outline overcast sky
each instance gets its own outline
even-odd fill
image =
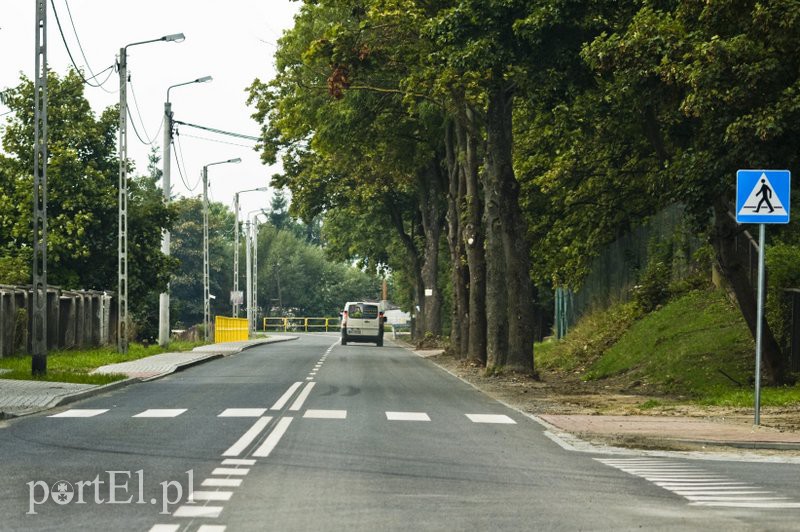
[[[256,77],[264,81],[273,77],[275,44],[285,29],[291,27],[299,3],[285,0],[53,0],[69,48],[77,64],[89,76],[86,62],[95,74],[114,64],[120,48],[128,44],[183,32],[187,38],[182,43],[158,42],[128,48],[128,66],[131,82],[128,86],[128,100],[138,132],[161,148],[163,135],[159,130],[168,86],[209,75],[214,77],[212,82],[175,88],[170,91],[170,100],[176,120],[254,136],[259,135],[259,126],[250,116],[254,110],[246,105],[246,89]],[[267,185],[269,179],[279,168],[262,165],[251,141],[223,136],[179,125],[181,156],[173,152],[171,177],[173,193],[185,197],[202,194],[202,186],[198,184],[203,165],[240,156],[242,163],[209,167],[210,198],[232,206],[234,192]],[[18,85],[21,72],[30,78],[34,75],[35,45],[35,0],[0,0],[0,90]],[[57,26],[52,4],[48,1],[47,24],[48,68],[63,76],[71,64]],[[86,87],[85,93],[96,113],[119,102],[119,77],[113,73],[103,88]],[[128,132],[128,155],[136,162],[137,172],[145,173],[149,146],[138,141],[129,119]],[[252,192],[241,196],[241,215],[268,205],[268,193]],[[1,103],[0,116],[9,110]],[[75,32],[80,40],[86,60],[82,55]],[[186,183],[178,170],[179,160]],[[0,123],[5,123],[7,115],[0,117]]]

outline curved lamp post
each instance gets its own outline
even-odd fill
[[[203,296],[204,318],[204,339],[207,343],[210,338],[210,316],[209,267],[208,228],[208,166],[232,163],[241,163],[241,158],[236,158],[212,163],[203,166],[202,178],[203,184],[203,257],[204,263],[203,270],[204,295]]]

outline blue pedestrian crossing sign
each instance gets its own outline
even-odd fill
[[[790,216],[790,183],[791,175],[789,170],[737,170],[736,221],[740,223],[773,224],[784,224],[789,222]]]

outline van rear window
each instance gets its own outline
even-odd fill
[[[362,304],[354,304],[349,306],[348,311],[348,315],[353,318],[364,319],[376,319],[378,316],[378,305]]]

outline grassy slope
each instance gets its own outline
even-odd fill
[[[540,345],[536,354],[538,363],[546,368],[580,373],[585,380],[612,378],[629,383],[646,383],[649,388],[675,396],[684,396],[704,403],[743,406],[752,404],[752,386],[754,342],[738,310],[718,291],[692,291],[675,299],[659,310],[636,319],[632,305],[618,305],[607,311],[590,316],[569,334],[574,337],[561,342]],[[778,405],[800,403],[800,387],[763,390],[762,403]]]

